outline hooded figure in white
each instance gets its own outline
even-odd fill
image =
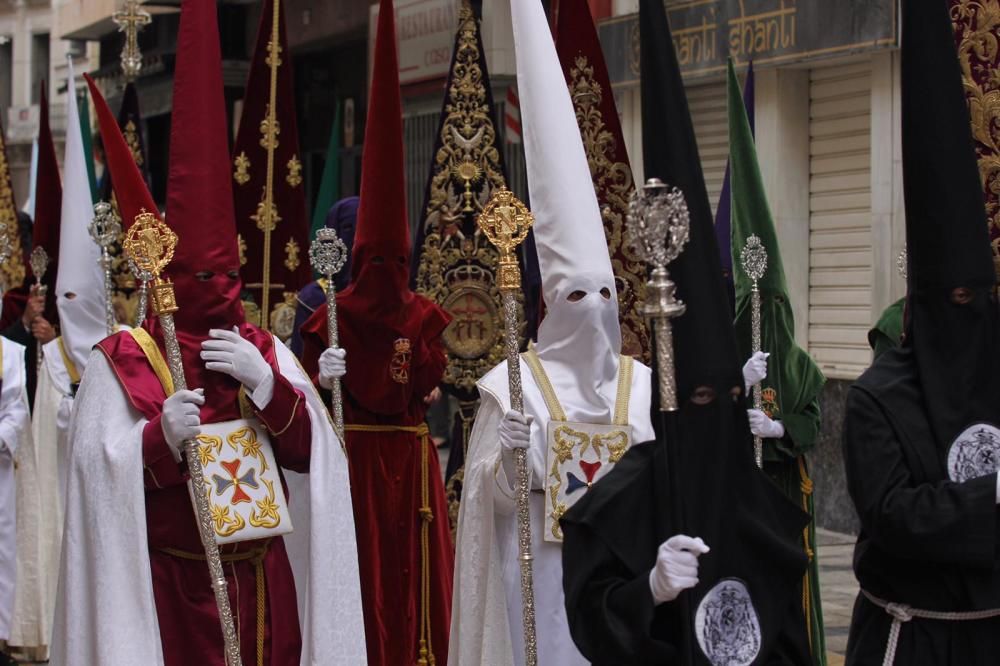
[[[458,529],[449,664],[524,664],[517,530],[513,488],[515,480],[513,448],[527,448],[531,482],[530,505],[538,663],[571,666],[588,664],[572,642],[567,623],[562,586],[562,546],[557,517],[624,454],[625,446],[654,439],[650,417],[651,369],[620,354],[621,338],[615,283],[599,207],[570,97],[541,4],[535,0],[511,0],[529,187],[535,220],[535,233],[547,312],[533,349],[522,355],[521,366],[525,416],[510,411],[506,362],[489,371],[478,383],[482,401],[469,446]],[[551,451],[558,446],[569,446],[573,457],[559,465]],[[559,431],[569,427],[579,438],[570,443]]]
[[[60,232],[60,252],[56,288],[56,301],[60,317],[61,336],[44,346],[32,420],[32,466],[19,474],[20,493],[25,496],[32,493],[38,509],[24,516],[24,539],[31,539],[19,548],[19,569],[22,573],[15,619],[17,629],[14,644],[44,650],[50,643],[58,577],[70,442],[67,437],[75,394],[93,346],[108,335],[105,317],[106,298],[98,246],[89,235],[88,226],[94,214],[78,111],[73,63],[68,60],[67,122]]]
[[[0,642],[13,643],[12,639],[16,637],[15,626],[12,620],[15,603],[16,582],[20,582],[17,569],[18,544],[21,538],[19,515],[16,509],[22,504],[15,474],[15,462],[19,463],[18,476],[25,465],[21,464],[21,459],[25,454],[23,447],[30,453],[30,421],[25,382],[25,347],[6,338],[0,338],[0,436]]]

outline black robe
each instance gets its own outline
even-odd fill
[[[617,466],[564,517],[561,523],[564,533],[563,565],[567,615],[572,636],[583,655],[599,666],[645,666],[680,663],[677,652],[679,619],[677,603],[654,604],[649,585],[649,572],[655,564],[659,545],[675,533],[669,525],[663,446],[655,442],[633,446]],[[753,469],[757,477],[746,481],[768,499],[769,508],[785,515],[786,521],[773,523],[766,509],[759,523],[752,520],[749,513],[737,509],[721,519],[716,536],[705,538],[713,552],[700,558],[700,584],[693,593],[702,593],[717,580],[732,575],[746,582],[753,595],[762,631],[761,657],[753,663],[763,666],[802,666],[811,663],[800,598],[795,594],[768,595],[768,580],[801,576],[806,566],[799,545],[804,514],[791,504],[770,481]],[[695,644],[695,664],[710,664]],[[774,557],[756,560],[751,553],[769,551]],[[769,525],[788,525],[782,534],[772,532]],[[705,493],[727,494],[724,490],[704,488]],[[794,585],[778,583],[776,587],[794,591]],[[697,514],[695,506],[688,511]]]
[[[922,390],[913,351],[908,347],[886,351],[848,392],[844,445],[848,487],[863,526],[854,555],[854,570],[862,588],[878,598],[924,610],[958,612],[1000,608],[1000,556],[999,551],[1000,515],[996,503],[996,474],[992,474],[960,483],[950,482],[946,465],[947,447],[938,446],[927,416],[926,396]],[[951,622],[916,619],[902,626],[895,662],[898,666],[974,666],[1000,663],[1000,618],[968,622]],[[851,666],[882,666],[891,624],[890,615],[860,595],[855,605],[846,663]]]

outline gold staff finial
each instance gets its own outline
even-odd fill
[[[152,20],[150,14],[141,8],[138,0],[125,0],[122,10],[112,13],[112,20],[118,27],[120,32],[124,32],[126,36],[125,44],[121,54],[121,61],[123,73],[127,82],[133,82],[138,76],[142,67],[142,56],[138,44],[138,34],[141,29],[150,24]]]

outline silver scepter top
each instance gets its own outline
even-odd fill
[[[112,204],[102,201],[94,205],[94,218],[88,226],[88,232],[97,245],[104,250],[109,249],[120,237],[122,229],[121,220],[115,213]]]
[[[741,250],[740,257],[743,270],[754,283],[762,279],[766,272],[768,263],[768,254],[759,237],[752,233],[747,239],[745,246]]]
[[[31,251],[29,262],[36,281],[41,281],[47,270],[50,260],[45,248],[41,246],[37,246]]]
[[[637,188],[631,197],[627,219],[627,239],[631,248],[640,259],[658,268],[665,268],[680,255],[689,239],[690,217],[684,194],[678,188],[669,186],[656,178],[650,178],[642,188]]]
[[[344,242],[339,238],[334,230],[327,228],[322,228],[317,231],[315,240],[310,244],[309,255],[311,265],[315,271],[331,280],[344,266],[348,257],[348,250]]]

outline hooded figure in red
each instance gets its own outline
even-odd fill
[[[359,212],[352,261],[352,284],[337,296],[340,349],[328,349],[327,309],[324,303],[302,327],[305,369],[325,388],[344,370],[345,352],[355,370],[343,376],[344,409],[361,574],[369,664],[391,666],[416,663],[422,658],[442,664],[447,661],[453,562],[445,496],[438,459],[424,423],[428,395],[437,387],[447,364],[441,337],[450,317],[434,303],[412,292],[408,286],[410,247],[405,198],[402,121],[393,7],[390,0],[381,0],[371,94],[367,120]]]
[[[198,434],[200,425],[255,418],[268,430],[278,467],[308,473],[313,427],[303,391],[293,385],[287,363],[271,335],[246,322],[240,299],[239,257],[229,174],[227,130],[215,1],[183,0],[178,38],[167,206],[169,225],[179,238],[175,256],[164,272],[174,283],[179,309],[174,316],[187,384],[194,390],[167,394],[157,374],[157,351],[165,359],[163,332],[156,318],[149,317],[141,330],[114,335],[98,345],[133,408],[146,422],[141,430],[146,534],[155,610],[165,666],[191,665],[225,666],[217,609],[188,490],[189,473],[178,442]],[[229,544],[220,547],[244,665],[298,666],[302,649],[295,584],[282,537]],[[158,213],[110,110],[89,77],[119,206],[126,227],[142,212]],[[69,641],[82,641],[78,649],[92,650],[90,659],[75,653],[80,663],[108,663],[107,646],[92,647],[70,619],[65,619]]]

